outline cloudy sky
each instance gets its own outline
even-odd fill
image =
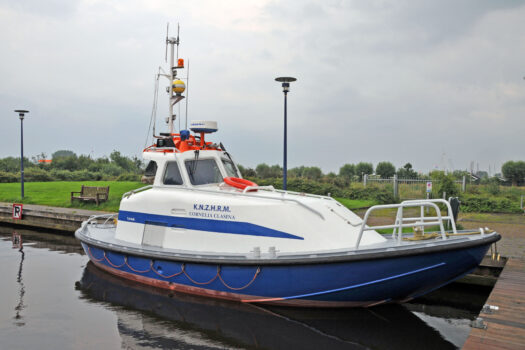
[[[98,157],[118,150],[127,155],[138,155],[145,144],[153,99],[154,75],[159,65],[164,65],[164,37],[167,22],[181,25],[180,56],[190,63],[188,116],[190,120],[217,120],[220,130],[211,139],[223,142],[239,163],[249,167],[261,163],[282,164],[283,93],[273,78],[284,75],[297,77],[289,95],[289,166],[320,166],[325,172],[336,171],[345,163],[391,161],[398,167],[410,161],[416,170],[427,172],[435,166],[467,170],[472,162],[482,170],[499,169],[506,160],[525,160],[525,3],[521,1],[474,0],[470,1],[355,1],[333,0],[184,1],[38,0],[0,0],[0,157],[19,155],[20,123],[13,110],[23,108],[31,111],[24,122],[25,154],[29,156],[64,149]],[[165,127],[161,121],[167,114],[166,81],[161,81],[157,129]]]

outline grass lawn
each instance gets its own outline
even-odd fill
[[[358,209],[367,208],[372,206],[378,204],[376,201],[372,200],[355,200],[343,198],[334,198],[349,209]]]
[[[73,181],[69,182],[63,181],[57,182],[31,182],[25,183],[25,198],[21,200],[20,183],[0,183],[0,202],[21,203],[73,208],[79,208],[92,210],[111,211],[117,212],[123,194],[131,190],[146,186],[142,183],[138,182],[102,181]],[[80,191],[81,185],[92,186],[110,186],[109,195],[109,201],[101,203],[98,207],[94,202],[85,203],[78,201],[71,203],[70,196],[72,191]]]
[[[103,181],[58,181],[56,182],[29,182],[25,183],[25,194],[24,201],[20,199],[20,183],[0,183],[0,202],[32,204],[72,208],[80,208],[85,209],[117,212],[123,194],[131,190],[146,186],[139,182]],[[72,191],[80,191],[81,185],[92,186],[110,186],[109,197],[109,201],[101,203],[98,207],[95,203],[85,203],[78,201],[70,203],[70,196]],[[350,209],[366,208],[376,204],[374,200],[353,200],[342,198],[334,198],[338,201]]]

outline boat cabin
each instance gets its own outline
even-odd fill
[[[205,134],[217,131],[217,122],[199,121],[192,123],[192,131],[201,135],[199,136],[191,135],[188,130],[183,130],[177,134],[161,134],[163,138],[157,138],[157,143],[145,149],[143,153],[144,160],[148,161],[143,181],[158,186],[181,186],[188,187],[195,186],[216,185],[222,183],[225,177],[242,178],[241,174],[230,155],[225,151],[223,146],[205,141]]]

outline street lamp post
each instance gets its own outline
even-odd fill
[[[284,96],[284,144],[283,167],[283,190],[287,190],[287,94],[289,91],[290,82],[296,81],[298,79],[291,77],[279,77],[274,80],[282,83],[283,90]]]
[[[15,110],[16,113],[18,113],[21,123],[21,198],[24,198],[24,164],[23,145],[23,123],[24,117],[26,113],[30,112],[26,110]]]

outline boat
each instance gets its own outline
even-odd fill
[[[474,312],[448,306],[445,300],[440,306],[421,304],[392,304],[379,306],[372,309],[364,308],[341,309],[295,308],[272,306],[261,307],[173,292],[125,280],[101,270],[89,262],[84,269],[81,279],[74,285],[83,298],[91,302],[111,303],[111,309],[117,316],[116,327],[126,348],[140,348],[153,343],[159,348],[174,349],[188,348],[193,338],[216,343],[211,348],[299,349],[306,350],[327,348],[332,350],[355,349],[416,349],[425,345],[425,349],[456,349],[462,346],[469,331],[470,320]],[[382,336],[376,336],[380,329]],[[460,337],[457,333],[466,334]],[[457,328],[463,328],[459,333]]]
[[[156,135],[153,127],[153,144],[143,150],[143,158],[148,162],[144,178],[151,184],[124,194],[117,214],[95,216],[84,222],[75,234],[91,261],[100,269],[135,282],[169,290],[250,304],[272,304],[303,307],[343,307],[366,306],[407,301],[430,292],[459,278],[476,268],[492,244],[501,239],[498,233],[481,227],[478,231],[458,231],[450,203],[444,199],[414,200],[370,207],[362,219],[331,197],[276,189],[271,186],[260,186],[243,178],[233,158],[221,142],[208,141],[218,130],[217,121],[199,120],[190,122],[189,129],[174,131],[174,105],[184,99],[185,83],[176,76],[184,67],[184,60],[178,57],[179,36],[166,38],[166,49],[170,45],[170,74],[159,71],[158,77],[166,76],[170,81],[168,132]],[[371,214],[384,208],[396,211],[396,216],[391,225],[372,226],[368,221]],[[380,229],[393,231],[390,235],[379,233]],[[436,233],[424,231],[437,227]],[[406,233],[406,228],[413,228],[414,232]]]

